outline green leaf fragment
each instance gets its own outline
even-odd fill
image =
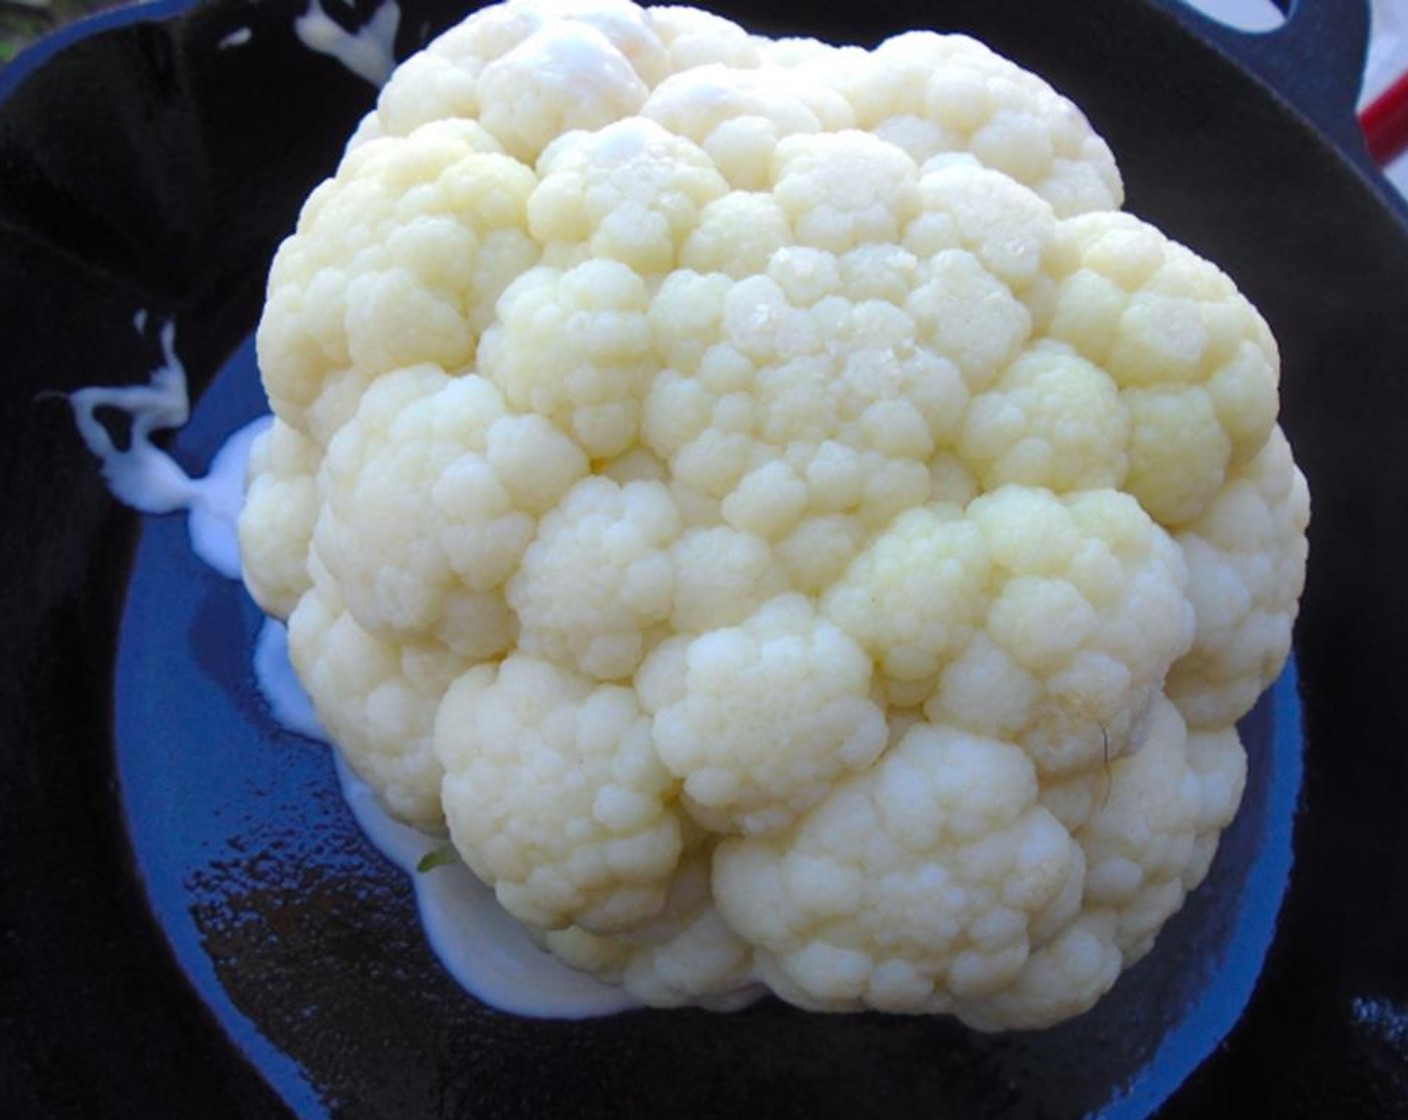
[[[415,868],[418,873],[425,873],[445,865],[458,862],[458,854],[452,845],[446,844],[425,854],[417,863]]]

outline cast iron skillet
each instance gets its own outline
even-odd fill
[[[0,1115],[277,1117],[290,1110],[351,1116],[1016,1116],[1133,1115],[1160,1105],[1162,1116],[1394,1116],[1408,1114],[1408,760],[1399,705],[1408,689],[1408,508],[1398,495],[1408,471],[1408,215],[1367,161],[1351,117],[1368,21],[1363,3],[1301,0],[1280,32],[1249,38],[1210,24],[1168,0],[901,0],[881,8],[849,0],[788,0],[716,6],[758,29],[865,42],[917,25],[975,33],[1072,94],[1113,146],[1126,176],[1130,208],[1223,264],[1271,321],[1284,350],[1283,419],[1315,494],[1311,571],[1297,636],[1306,750],[1289,889],[1254,994],[1224,1009],[1231,1032],[1189,1078],[1177,1063],[1149,1074],[1138,1034],[1076,1029],[1061,1038],[986,1039],[943,1021],[807,1016],[770,1003],[728,1020],[697,1013],[644,1013],[596,1024],[535,1023],[492,1014],[459,994],[420,943],[403,880],[368,855],[348,825],[334,833],[337,876],[313,864],[269,873],[266,889],[216,906],[197,875],[163,895],[164,866],[146,842],[173,829],[133,806],[132,756],[170,760],[170,776],[146,774],[147,790],[200,807],[242,780],[201,760],[225,724],[163,731],[161,708],[133,744],[113,675],[144,682],[151,664],[181,674],[167,692],[186,693],[212,672],[208,636],[247,637],[248,609],[215,596],[148,602],[189,632],[195,669],[114,658],[139,521],[110,500],[53,390],[144,378],[155,362],[153,329],[134,330],[133,308],[180,325],[179,350],[198,392],[236,355],[209,397],[225,400],[258,308],[268,256],[374,93],[331,60],[309,56],[288,31],[302,0],[174,2],[93,20],[0,73],[0,752]],[[405,0],[399,55],[463,14],[457,3]],[[1175,984],[1121,997],[1152,1021],[1183,995]],[[1216,890],[1180,927],[1190,945],[1220,921]],[[144,531],[137,571],[171,545],[180,530],[157,523]],[[205,855],[195,841],[175,857],[249,879],[251,864]],[[277,756],[296,782],[327,781],[306,749]],[[207,454],[213,437],[196,416],[184,453]],[[1282,739],[1276,757],[1299,776],[1295,742]],[[237,51],[217,44],[241,26],[254,33]],[[1203,1037],[1189,1067],[1218,1043]]]

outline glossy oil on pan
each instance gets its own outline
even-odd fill
[[[368,848],[342,806],[326,750],[274,728],[256,698],[247,663],[257,616],[248,599],[192,561],[179,520],[137,518],[112,502],[57,392],[147,379],[169,323],[199,402],[172,453],[198,473],[228,431],[261,408],[249,341],[271,252],[376,90],[333,58],[309,52],[292,32],[303,1],[213,2],[112,13],[0,72],[0,603],[0,1115],[18,1116],[720,1117],[741,1114],[800,1116],[1393,1116],[1408,1114],[1408,767],[1401,699],[1407,692],[1408,440],[1408,218],[1367,164],[1351,118],[1368,17],[1359,5],[1304,0],[1277,34],[1248,39],[1205,24],[1169,0],[946,0],[878,6],[830,0],[716,7],[758,30],[868,43],[913,26],[972,32],[1073,96],[1113,146],[1126,178],[1129,208],[1223,265],[1268,318],[1283,348],[1282,418],[1315,494],[1310,573],[1291,670],[1243,725],[1251,756],[1248,794],[1208,882],[1096,1012],[1050,1032],[984,1037],[945,1020],[807,1015],[768,1000],[744,1013],[642,1012],[586,1023],[522,1020],[484,1008],[453,986],[423,942],[406,879]],[[402,57],[466,11],[452,4],[405,0],[395,46]],[[350,29],[373,20],[377,2],[335,12]]]

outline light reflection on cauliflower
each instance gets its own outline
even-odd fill
[[[1276,423],[1278,353],[1265,323],[1219,270],[1126,213],[1112,155],[1069,101],[970,39],[919,32],[865,50],[753,37],[716,15],[609,0],[519,0],[480,11],[400,67],[276,258],[258,344],[276,422],[256,450],[241,534],[248,584],[266,610],[289,619],[293,660],[325,726],[390,812],[426,830],[443,830],[507,908],[565,961],[622,983],[645,1003],[738,1007],[762,985],[804,1008],[953,1013],[981,1029],[1045,1026],[1085,1010],[1142,954],[1204,873],[1240,798],[1246,764],[1234,726],[1285,662],[1306,558],[1307,490]]]

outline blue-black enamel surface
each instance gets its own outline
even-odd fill
[[[537,1046],[555,1040],[605,1063],[595,1078],[619,1079],[651,1034],[696,1055],[690,1076],[713,1081],[754,1063],[754,1046],[809,1040],[792,1059],[799,1095],[812,1093],[859,1043],[886,1067],[920,1052],[948,1073],[955,1114],[1145,1116],[1171,1094],[1237,1022],[1258,976],[1290,873],[1292,826],[1300,780],[1300,727],[1294,673],[1288,671],[1242,726],[1249,753],[1249,789],[1206,883],[1166,928],[1156,948],[1088,1015],[1050,1031],[1002,1036],[980,1036],[948,1022],[866,1016],[817,1017],[772,1005],[729,1018],[693,1012],[646,1012],[592,1022],[545,1024],[499,1016],[450,986],[423,945],[406,879],[363,841],[341,800],[326,748],[280,730],[266,711],[253,682],[251,660],[261,616],[240,587],[207,569],[191,554],[180,516],[147,520],[138,549],[118,644],[116,724],[120,784],[132,840],[153,907],[184,971],[231,1037],[296,1112],[313,1117],[371,1085],[416,1102],[426,1086],[455,1085],[455,1053],[439,1043],[447,1032],[473,1054],[476,1027],[500,1022]],[[173,450],[188,472],[200,474],[225,437],[264,410],[251,348],[247,343],[213,382]],[[427,1063],[428,1079],[407,1080],[403,1071]],[[722,1100],[692,1114],[725,1116]],[[392,1039],[378,1028],[389,1021],[403,1025]],[[578,1097],[589,1110],[611,1098]],[[460,1102],[466,1108],[477,1098],[472,1083]]]

